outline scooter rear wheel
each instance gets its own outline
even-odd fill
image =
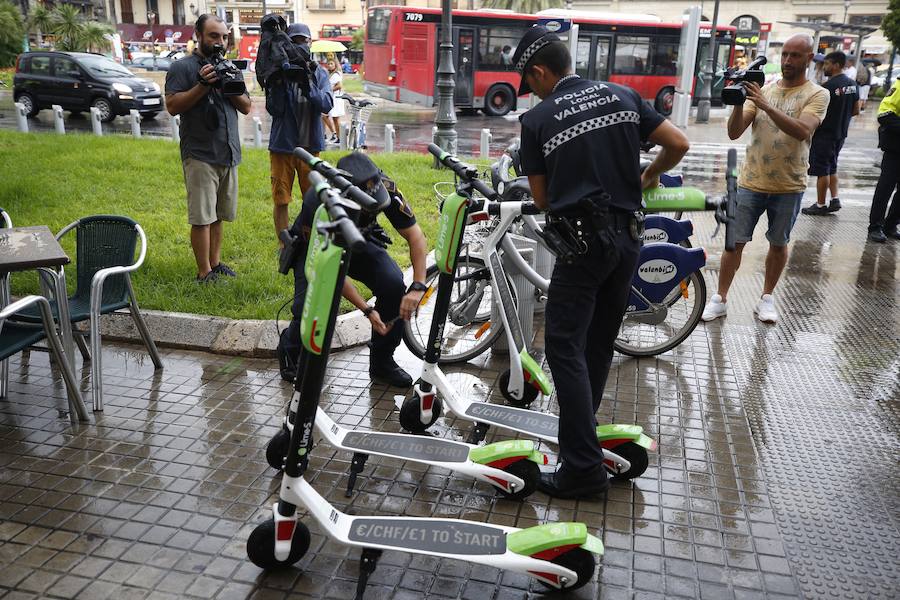
[[[499,384],[501,393],[510,405],[519,408],[529,408],[530,406],[538,396],[539,390],[526,382],[523,389],[523,397],[520,399],[515,398],[511,393],[509,389],[511,374],[509,368],[500,375]]]
[[[646,471],[649,462],[647,450],[634,442],[628,441],[609,449],[629,461],[631,467],[626,471],[621,473],[609,472],[612,479],[621,481],[633,479],[638,477]]]
[[[596,561],[592,553],[582,548],[575,548],[549,561],[573,571],[577,574],[577,580],[571,584],[567,584],[563,589],[569,591],[580,588],[589,583],[593,576],[596,566]],[[541,584],[548,588],[555,589],[554,587],[542,581]]]
[[[522,459],[508,465],[501,470],[520,478],[524,481],[524,487],[514,492],[506,492],[498,488],[499,493],[506,499],[513,500],[521,500],[531,495],[537,488],[538,483],[541,474],[538,465],[533,461],[526,459]]]
[[[290,438],[290,432],[284,425],[281,430],[273,436],[266,446],[266,459],[269,466],[279,471],[283,470],[284,461],[287,454]]]
[[[291,548],[288,558],[283,561],[276,558],[274,553],[275,545],[275,525],[274,518],[270,518],[258,525],[251,533],[248,539],[246,548],[248,557],[255,565],[263,569],[276,569],[289,566],[300,560],[309,549],[311,538],[308,527],[302,521],[297,521],[291,543]]]
[[[442,413],[442,401],[435,396],[432,407],[432,419],[427,423],[423,423],[421,419],[421,411],[418,397],[414,396],[405,400],[400,409],[399,416],[399,421],[403,429],[412,433],[423,433],[436,422]]]

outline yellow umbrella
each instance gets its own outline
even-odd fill
[[[326,39],[321,39],[319,40],[313,41],[310,48],[311,52],[318,53],[338,52],[342,52],[347,50],[346,46],[340,42]]]

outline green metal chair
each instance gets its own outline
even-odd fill
[[[88,421],[87,411],[75,377],[65,357],[61,342],[57,334],[49,302],[45,297],[30,295],[17,301],[0,310],[0,360],[6,366],[8,358],[46,338],[50,350],[55,359],[57,365],[62,371],[66,386],[70,410],[82,421]],[[42,327],[23,323],[15,323],[8,320],[12,315],[28,310],[36,310],[40,316]],[[0,398],[6,398],[8,394],[8,369],[4,369],[0,381]]]
[[[100,316],[127,307],[156,369],[161,369],[163,365],[155,344],[140,312],[129,274],[138,269],[144,262],[147,250],[146,235],[138,223],[125,216],[97,215],[80,219],[63,228],[56,236],[58,240],[72,230],[76,230],[76,291],[67,301],[72,324],[89,321],[90,351],[86,347],[79,331],[72,332],[84,358],[91,361],[91,379],[94,411],[103,410],[102,389],[101,342]],[[33,308],[16,314],[16,319],[35,322],[37,315]],[[138,260],[133,260],[138,241],[140,245]]]

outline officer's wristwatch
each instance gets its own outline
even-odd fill
[[[413,291],[424,292],[428,291],[428,286],[421,282],[417,281],[413,281],[407,289],[406,293],[409,293]]]

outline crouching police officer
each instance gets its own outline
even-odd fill
[[[522,78],[519,95],[533,92],[543,101],[521,116],[521,163],[538,208],[549,211],[544,237],[558,257],[551,279],[545,315],[546,354],[557,391],[560,417],[559,436],[560,465],[555,473],[543,474],[539,489],[553,496],[573,499],[605,492],[609,486],[596,433],[596,415],[612,361],[614,342],[622,320],[641,245],[643,218],[640,212],[643,188],[659,186],[658,175],[677,164],[690,147],[687,138],[630,88],[612,83],[586,80],[573,73],[571,57],[565,44],[544,27],[533,27],[522,37],[512,61]],[[663,148],[642,176],[639,164],[640,144],[647,139]]]
[[[402,338],[402,324],[398,319],[410,320],[427,288],[424,284],[426,269],[426,241],[410,207],[392,180],[386,177],[368,156],[355,152],[340,159],[335,166],[351,174],[353,183],[381,202],[388,195],[392,200],[383,213],[408,245],[415,281],[407,288],[404,284],[402,271],[385,250],[391,240],[372,216],[362,215],[358,225],[367,242],[365,249],[353,255],[348,276],[366,285],[376,297],[375,307],[369,307],[350,280],[345,280],[342,295],[364,313],[370,321],[373,331],[370,347],[370,378],[398,387],[410,387],[413,379],[393,360],[393,355]],[[320,203],[315,190],[311,188],[304,195],[302,209],[290,230],[292,236],[298,236],[299,249],[293,261],[295,299],[292,308],[293,320],[281,335],[277,351],[282,379],[293,382],[301,350],[299,327],[307,285],[303,267],[314,214]]]

